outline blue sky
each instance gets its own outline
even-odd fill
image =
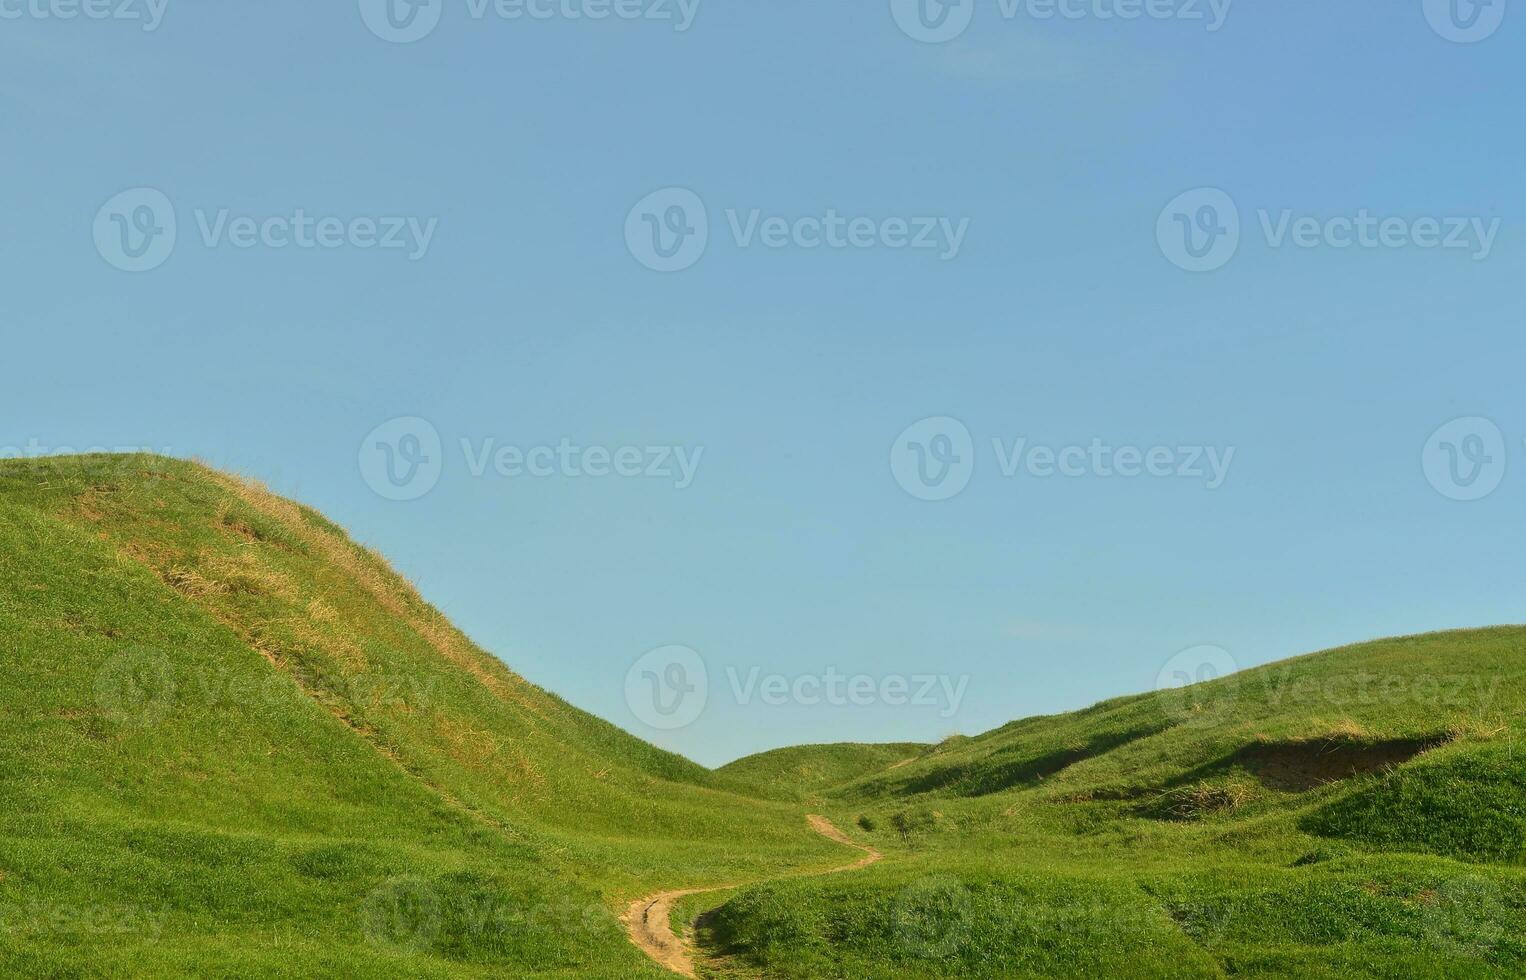
[[[1102,19],[1128,0],[1088,0],[1077,18],[1042,19],[1043,2],[973,9],[967,29],[942,44],[909,37],[887,4],[700,4],[685,31],[677,3],[635,5],[643,19],[571,19],[598,0],[562,0],[545,20],[441,0],[439,26],[413,43],[390,43],[369,29],[357,4],[168,5],[150,22],[47,17],[50,0],[11,2],[0,20],[0,160],[9,190],[2,290],[10,371],[0,446],[169,448],[264,480],[322,510],[386,554],[464,629],[530,679],[649,739],[712,764],[759,749],[809,741],[931,739],[1151,688],[1180,650],[1222,648],[1241,667],[1362,638],[1521,619],[1526,400],[1522,382],[1526,10],[1482,11],[1487,38],[1447,30],[1445,4],[1233,3],[1217,31],[1170,2],[1166,18]],[[488,449],[684,450],[693,478],[500,474],[467,461]],[[654,729],[630,701],[627,673],[649,650],[695,650],[710,674],[704,710],[688,726]],[[1009,475],[995,443],[1169,452],[1171,475]],[[439,441],[436,484],[417,500],[377,493],[371,434],[397,418],[426,419]],[[873,704],[768,703],[736,694],[748,676],[872,678]],[[904,486],[910,443],[962,431],[965,487],[945,500],[923,500]],[[156,190],[174,213],[174,246],[148,271],[123,271],[111,235],[164,230],[121,193]],[[1240,226],[1234,250],[1188,272],[1170,230],[1196,226],[1204,200],[1229,201]],[[690,265],[654,272],[639,242],[699,201],[709,239]],[[967,679],[955,713],[937,705],[885,703],[886,677]],[[832,215],[861,220],[864,246],[811,247]],[[1182,472],[1193,450],[1234,454],[1219,486]],[[296,213],[329,221],[334,247],[299,247]],[[957,247],[901,248],[918,228],[964,228]],[[1391,222],[1373,247],[1340,247],[1363,217]]]

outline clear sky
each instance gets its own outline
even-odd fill
[[[1380,635],[1522,620],[1526,494],[1525,3],[1297,1],[1213,4],[1130,0],[1086,0],[1049,19],[1044,1],[952,5],[561,0],[502,8],[448,0],[417,8],[352,3],[128,4],[139,20],[64,18],[69,0],[0,0],[0,168],[7,190],[0,279],[7,363],[0,447],[150,446],[254,475],[320,509],[387,555],[465,630],[531,680],[651,740],[712,765],[761,748],[814,741],[928,740],[1154,687],[1180,651],[1211,645],[1239,667]],[[694,650],[708,670],[708,698],[689,725],[658,730],[641,686],[695,680],[643,655],[675,644]],[[873,703],[814,703],[809,684],[780,700],[747,683],[754,677],[869,676]],[[927,675],[964,687],[956,703],[896,704],[894,678]],[[421,456],[428,494],[390,493],[381,442],[400,476]],[[563,442],[611,450],[607,458],[539,453]]]

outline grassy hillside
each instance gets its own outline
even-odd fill
[[[1185,689],[1129,697],[936,745],[809,745],[751,756],[713,773],[645,743],[537,688],[469,641],[380,560],[315,512],[195,464],[146,456],[0,462],[0,736],[0,976],[665,976],[628,942],[616,918],[632,899],[663,889],[765,882],[679,901],[685,922],[700,913],[705,975],[792,977],[1526,977],[1526,748],[1516,743],[1526,698],[1526,627],[1409,637],[1326,651]],[[844,849],[806,832],[807,807],[885,854],[873,867],[824,878],[809,872],[845,864]]]
[[[865,744],[843,743],[838,744],[789,747],[744,757],[716,770],[717,774],[762,795],[790,799],[810,799],[821,791],[894,766],[907,764],[932,747],[920,743]]]
[[[0,699],[0,975],[248,974],[641,976],[658,974],[626,941],[615,915],[627,901],[656,887],[763,878],[778,869],[842,862],[841,851],[807,832],[798,809],[742,798],[707,770],[641,742],[522,680],[459,633],[382,562],[312,511],[194,464],[149,457],[90,457],[0,463],[0,625],[6,681]]]
[[[741,891],[707,920],[707,939],[724,972],[759,970],[781,977],[1012,977],[1153,976],[1526,977],[1526,749],[1516,741],[1526,698],[1526,628],[1510,627],[1380,641],[1299,658],[1190,688],[1113,700],[1073,714],[1024,720],[978,737],[952,740],[908,762],[822,789],[829,815],[887,853],[889,860],[854,876],[789,881]]]

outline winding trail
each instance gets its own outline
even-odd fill
[[[674,902],[688,896],[729,890],[743,886],[738,883],[691,889],[664,891],[634,901],[622,919],[631,941],[654,961],[669,970],[687,977],[696,977],[691,951],[682,937],[675,935],[671,927],[671,913]],[[820,872],[808,872],[798,877],[843,873],[862,869],[882,859],[883,855],[872,847],[855,842],[823,816],[809,814],[807,821],[814,832],[835,842],[864,852],[864,856],[854,863]]]

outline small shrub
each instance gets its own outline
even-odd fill
[[[909,844],[915,834],[929,830],[935,826],[936,819],[930,812],[918,810],[896,812],[891,818],[891,825],[900,836],[903,842]]]

